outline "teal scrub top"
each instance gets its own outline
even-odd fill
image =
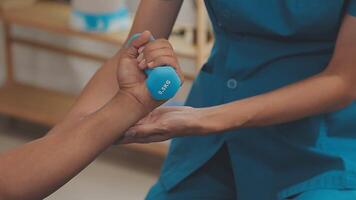
[[[356,16],[356,0],[262,0],[258,1],[248,0],[207,0],[205,1],[215,34],[215,43],[210,57],[195,81],[186,104],[195,107],[205,107],[222,104],[265,93],[302,80],[323,71],[330,61],[341,22],[346,13]],[[348,106],[335,112],[317,115],[287,123],[257,128],[246,128],[205,136],[194,136],[179,138],[173,140],[159,180],[166,190],[171,189],[205,163],[225,144],[228,148],[233,168],[238,200],[268,200],[283,199],[301,192],[316,189],[356,189],[356,101]]]

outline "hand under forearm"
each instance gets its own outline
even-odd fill
[[[133,142],[144,143],[161,141],[176,137],[191,135],[203,135],[222,132],[233,129],[271,125],[296,120],[308,116],[334,110],[343,107],[353,100],[350,84],[337,75],[329,74],[321,74],[291,85],[271,92],[222,105],[205,108],[176,107],[160,108],[156,110],[138,124],[125,133],[132,137],[127,139],[127,143]]]

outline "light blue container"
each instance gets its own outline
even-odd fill
[[[122,3],[117,3],[113,0],[109,5],[108,1],[82,1],[78,0],[74,1],[71,16],[70,22],[73,28],[83,31],[94,32],[105,32],[124,31],[128,30],[131,24],[131,18],[130,13],[127,7]]]

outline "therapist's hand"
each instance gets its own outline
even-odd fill
[[[207,109],[194,108],[190,107],[182,106],[178,106],[176,107],[165,107],[157,108],[146,117],[139,121],[136,125],[132,127],[125,133],[125,138],[119,142],[123,144],[132,143],[144,143],[159,142],[167,140],[176,137],[192,135],[204,135],[209,133],[216,132],[218,126],[213,121],[209,121],[209,117],[207,115]]]

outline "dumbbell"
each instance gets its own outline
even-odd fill
[[[181,85],[181,81],[176,71],[172,66],[165,65],[163,66],[156,67],[152,69],[148,69],[144,70],[145,74],[147,75],[146,84],[149,91],[153,99],[158,100],[166,100],[170,99],[175,96]],[[130,37],[130,38],[127,43],[127,45],[131,45],[131,42],[140,36],[140,33],[137,33]],[[154,38],[152,36],[151,41],[154,41]]]

